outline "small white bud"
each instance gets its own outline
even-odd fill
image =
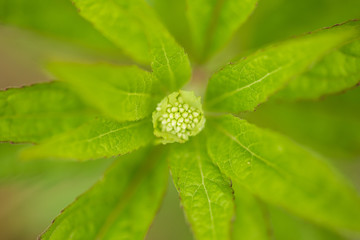
[[[180,90],[179,91],[172,93],[161,101],[156,107],[153,113],[153,123],[155,136],[163,138],[161,140],[163,144],[174,142],[179,142],[181,143],[187,141],[191,136],[195,136],[202,130],[204,119],[200,101],[193,93]],[[186,99],[182,98],[186,95]],[[194,103],[194,107],[190,105]],[[185,99],[188,102],[184,102]]]

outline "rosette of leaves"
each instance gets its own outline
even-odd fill
[[[351,88],[359,83],[360,65],[360,22],[355,20],[319,30],[264,48],[244,58],[226,65],[209,79],[202,109],[200,100],[191,93],[191,100],[184,97],[188,92],[181,90],[191,77],[190,56],[194,63],[204,63],[227,43],[235,31],[247,18],[255,8],[255,0],[202,1],[184,1],[188,6],[181,15],[190,37],[180,40],[186,47],[186,52],[173,38],[150,5],[142,0],[73,0],[74,4],[83,18],[91,23],[98,32],[81,20],[79,31],[90,29],[87,33],[100,41],[91,46],[105,46],[102,42],[107,38],[124,54],[135,61],[134,65],[126,65],[55,62],[48,64],[48,69],[56,79],[52,82],[5,90],[0,93],[0,141],[29,142],[35,145],[22,151],[21,157],[29,160],[43,158],[86,161],[100,158],[118,156],[100,180],[65,209],[39,239],[143,239],[161,203],[167,185],[168,167],[179,194],[184,211],[196,239],[200,240],[221,239],[288,239],[281,232],[283,225],[276,223],[280,219],[289,225],[292,220],[291,216],[297,216],[314,224],[314,236],[323,239],[360,236],[360,195],[344,177],[335,170],[326,159],[278,133],[258,127],[236,116],[241,112],[252,111],[270,98],[285,101],[316,99]],[[180,104],[191,106],[199,125],[175,131],[178,121],[171,129],[161,125],[171,112],[180,113]],[[20,25],[17,10],[26,5],[27,1],[1,1],[8,9],[0,14],[3,21]],[[297,231],[302,228],[295,222],[291,227]],[[74,17],[74,27],[81,18]],[[78,42],[86,42],[87,38],[80,38]],[[37,0],[31,4],[42,4]],[[303,239],[294,235],[292,239]]]

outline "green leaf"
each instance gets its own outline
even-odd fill
[[[270,101],[260,106],[257,110],[246,115],[245,118],[249,121],[261,127],[270,128],[290,137],[302,144],[308,146],[326,156],[335,159],[345,159],[354,160],[360,158],[360,128],[358,127],[360,120],[360,111],[357,111],[360,101],[360,86],[344,94],[331,96],[328,97],[322,101],[314,102],[294,102],[290,103]]]
[[[76,240],[89,239],[144,239],[147,231],[160,205],[167,186],[168,173],[165,159],[159,156],[159,149],[151,151],[147,149],[136,152],[117,159],[113,165],[107,170],[102,179],[70,205],[56,218],[51,226],[39,239],[72,239]]]
[[[235,183],[233,186],[235,193],[236,215],[233,228],[234,229],[233,236],[234,240],[246,239],[259,240],[269,240],[273,239],[282,240],[329,240],[331,239],[336,240],[343,239],[343,238],[325,229],[300,219],[285,212],[284,210],[267,204],[254,195],[250,193],[242,186]]]
[[[341,25],[325,29],[300,37],[292,39],[276,46],[273,46],[258,52],[233,64],[228,65],[217,73],[210,79],[205,100],[205,108],[214,111],[224,111],[237,112],[254,110],[255,107],[266,100],[270,96],[280,89],[292,78],[301,74],[309,67],[322,58],[328,52],[350,41],[360,37],[360,25],[358,21],[352,21]]]
[[[227,115],[216,119],[208,119],[208,129],[211,128],[211,134],[208,134],[208,150],[211,158],[219,167],[221,171],[235,182],[242,185],[252,193],[258,196],[266,202],[285,208],[291,212],[322,225],[341,231],[360,234],[360,198],[358,193],[322,158],[316,154],[306,150],[290,140],[273,132],[261,129],[235,117]]]
[[[50,1],[36,0],[31,1],[23,0],[0,0],[0,22],[13,25],[32,30],[43,35],[62,40],[77,45],[104,52],[112,53],[118,51],[114,45],[93,28],[93,26],[80,17],[71,2],[67,0],[54,0]]]
[[[170,36],[166,34],[164,37],[159,37],[153,40],[152,48],[151,52],[152,58],[151,66],[154,74],[167,91],[169,93],[178,90],[186,84],[190,80],[191,74],[191,69],[189,60],[183,49],[180,48]]]
[[[171,92],[177,90],[189,80],[191,74],[191,70],[188,58],[184,51],[174,40],[165,29],[157,18],[155,12],[142,0],[125,1],[125,0],[112,1],[106,0],[73,0],[83,17],[93,23],[98,30],[111,40],[132,58],[140,63],[146,64],[151,63],[154,74],[163,85]]]
[[[186,214],[197,240],[205,239],[203,240],[219,239],[223,240],[230,239],[231,220],[233,216],[234,210],[232,191],[229,180],[224,177],[216,166],[211,161],[207,153],[204,135],[199,135],[186,144],[173,144],[172,149],[168,157],[173,180],[178,191]]]
[[[38,84],[22,88],[5,90],[0,92],[0,141],[27,142],[38,142],[57,134],[77,127],[93,118],[93,111],[88,107],[74,94],[61,83],[50,83]]]
[[[193,42],[193,49],[200,60],[204,60],[212,55],[227,43],[238,28],[245,21],[255,8],[257,0],[226,0],[228,1],[220,0],[186,0],[186,15],[189,23],[191,35]]]
[[[125,154],[144,146],[150,143],[154,138],[151,120],[148,118],[134,122],[123,122],[121,123],[106,119],[100,118],[83,125],[77,129],[55,136],[42,144],[25,150],[22,153],[22,157],[28,159],[49,158],[87,160],[113,156]]]
[[[317,99],[325,95],[336,93],[352,87],[360,83],[360,40],[350,43],[339,49],[330,53],[317,64],[311,67],[311,69],[304,74],[290,81],[289,84],[274,97],[284,100],[313,99]]]
[[[60,80],[67,82],[83,99],[93,106],[96,107],[106,115],[118,121],[132,121],[141,119],[147,117],[152,113],[163,96],[157,94],[159,91],[157,82],[150,73],[143,70],[135,66],[119,66],[104,64],[87,64],[65,63],[52,63],[49,68],[52,73]]]

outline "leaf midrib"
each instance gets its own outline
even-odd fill
[[[111,88],[108,90],[111,90],[115,92],[118,92],[124,95],[133,96],[142,96],[150,98],[154,98],[158,96],[158,94],[157,93],[141,92],[132,91],[123,89],[120,87],[112,83],[108,83],[107,85]],[[153,84],[152,80],[150,83],[150,81],[148,82],[144,81],[144,86],[149,85],[147,86],[151,86]],[[142,77],[141,79],[143,79]]]
[[[229,92],[223,93],[225,94],[220,95],[215,98],[213,98],[206,103],[208,104],[206,105],[211,106],[223,100],[224,99],[231,97],[231,96],[240,92],[243,90],[248,88],[256,84],[261,82],[273,74],[274,74],[286,67],[290,66],[293,63],[291,62],[283,66],[281,66],[274,70],[265,74],[265,75],[257,80],[250,83],[246,85]],[[246,65],[250,63],[249,61],[247,64],[243,66],[241,72],[238,74],[240,75],[244,69]]]
[[[106,132],[92,138],[82,140],[78,142],[74,142],[74,144],[77,144],[83,142],[90,142],[99,138],[101,138],[107,135],[123,130],[135,127],[135,126],[140,125],[145,123],[145,120],[141,120],[143,121],[136,122],[120,128]]]
[[[271,168],[281,176],[288,179],[290,178],[290,175],[285,172],[272,163],[253,152],[248,148],[241,143],[238,139],[225,129],[219,124],[215,123],[216,122],[211,122],[220,132],[224,133],[225,136],[229,138],[236,143],[242,148],[249,153],[254,157],[258,159],[266,165]],[[238,174],[234,172],[233,172],[236,176]]]
[[[162,40],[161,41],[162,51],[163,51],[165,59],[166,59],[166,64],[169,71],[170,76],[171,80],[171,87],[174,88],[175,84],[174,86],[175,80],[174,73],[170,65],[170,62],[166,52],[164,44]]]
[[[214,220],[212,209],[211,202],[207,189],[207,188],[205,185],[205,179],[202,167],[201,159],[201,155],[199,143],[200,142],[196,141],[197,145],[196,147],[197,153],[197,157],[196,157],[200,173],[202,182],[201,184],[203,185],[205,193],[207,198],[209,209],[210,218],[211,224],[212,228],[211,226],[212,231],[213,239],[217,239],[217,237]]]

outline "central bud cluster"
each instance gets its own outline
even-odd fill
[[[205,122],[200,99],[195,96],[193,92],[184,91],[180,90],[179,92],[175,92],[169,95],[159,103],[153,115],[154,134],[157,136],[162,138],[161,143],[181,142],[180,143],[187,141],[189,137],[198,134],[203,129]]]

